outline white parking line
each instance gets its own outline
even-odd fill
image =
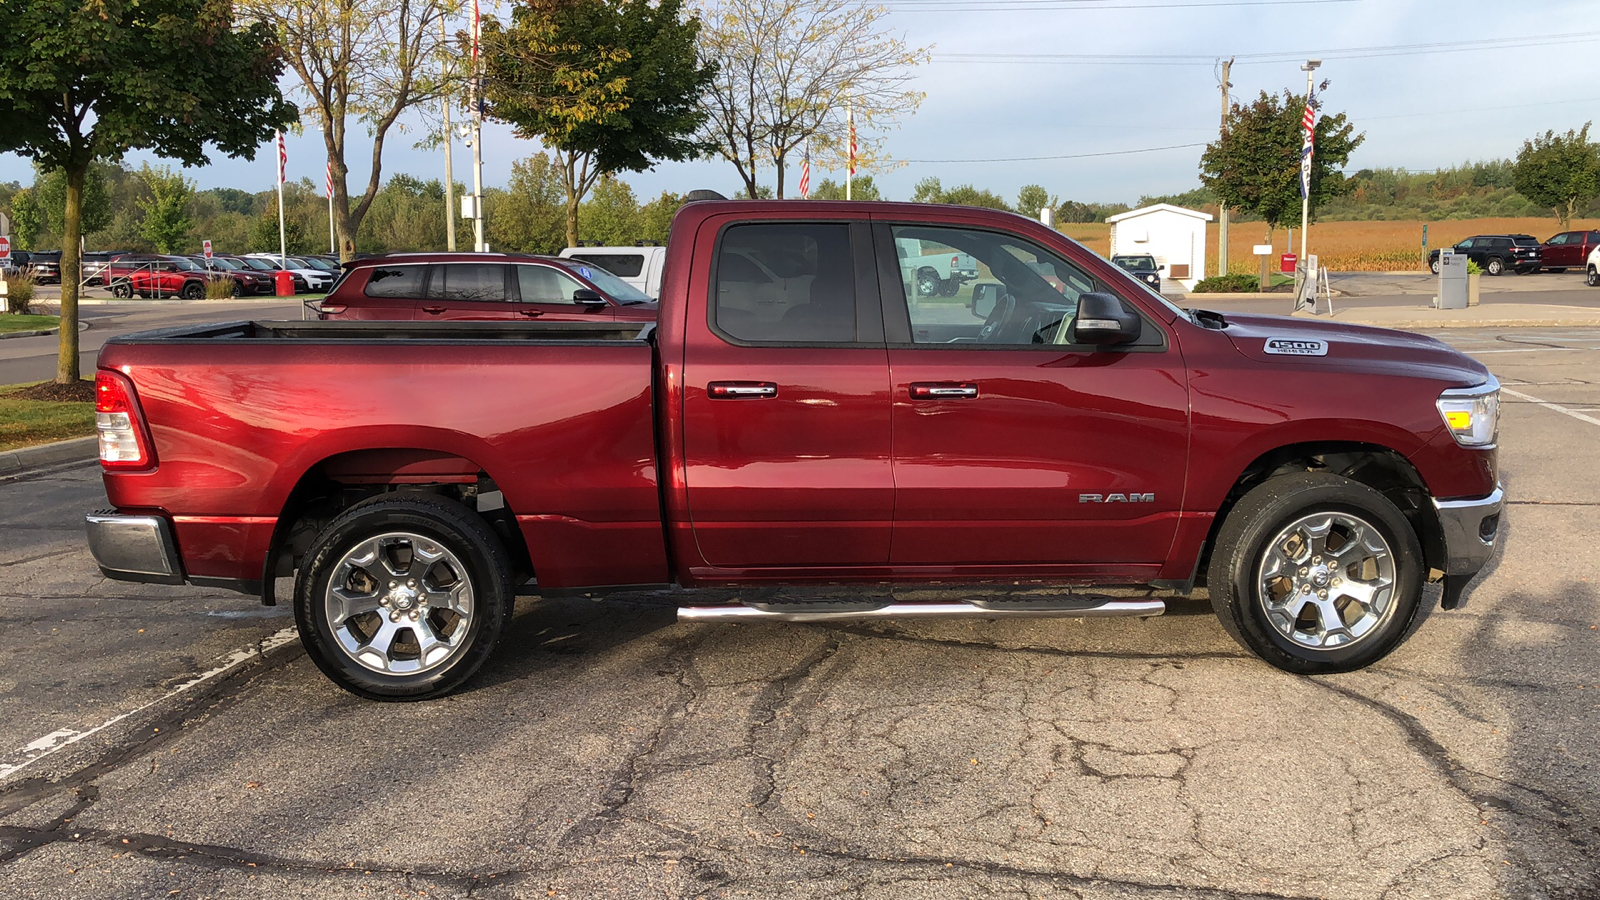
[[[203,684],[227,674],[249,661],[262,657],[273,650],[296,640],[297,632],[293,626],[276,632],[254,645],[236,650],[220,659],[211,669],[193,675],[158,698],[85,730],[61,729],[34,740],[8,755],[17,762],[0,763],[0,780],[18,772],[60,750],[86,739],[123,721]]]
[[[1502,392],[1520,399],[1531,402],[1554,411],[1564,414],[1593,425],[1600,426],[1600,418],[1587,415],[1582,412],[1543,400],[1507,387],[1502,386]]]

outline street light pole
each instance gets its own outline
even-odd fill
[[[452,146],[454,139],[450,115],[452,97],[447,93],[441,99],[442,105],[445,182],[444,187],[447,242],[447,249],[453,253],[456,249],[456,220],[458,212],[455,208],[452,155]],[[444,17],[440,17],[441,42],[449,42]],[[448,80],[448,70],[441,73]],[[446,55],[444,65],[448,67],[448,55]]]
[[[1299,265],[1306,273],[1307,277],[1314,279],[1316,275],[1305,268],[1309,263],[1307,252],[1308,236],[1307,231],[1309,204],[1310,178],[1310,169],[1312,162],[1310,155],[1314,150],[1309,143],[1310,139],[1308,134],[1308,154],[1302,163],[1306,170],[1303,176],[1302,189],[1303,196],[1302,201],[1301,242]],[[1306,118],[1315,114],[1311,108],[1313,93],[1313,73],[1321,64],[1321,60],[1311,59],[1299,68],[1307,73]]]

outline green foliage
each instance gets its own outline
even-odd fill
[[[155,169],[145,164],[140,171],[140,176],[150,191],[150,199],[140,204],[143,215],[141,234],[152,243],[157,251],[164,254],[175,254],[188,251],[194,222],[189,210],[189,204],[194,192],[194,184],[179,173],[174,173],[168,168]]]
[[[279,221],[275,209],[268,213],[254,218],[249,237],[248,252],[270,253],[277,254],[280,250],[280,240]],[[291,256],[317,251],[316,244],[307,237],[305,228],[297,221],[290,220],[286,217],[284,223],[283,235],[284,239],[283,245]]]
[[[851,199],[877,201],[886,199],[882,194],[871,175],[856,175],[851,186]],[[811,189],[809,200],[845,200],[845,187],[843,183],[824,178]]]
[[[660,196],[642,206],[640,210],[640,239],[666,245],[669,236],[671,221],[684,202],[684,196],[664,191]]]
[[[1110,216],[1128,211],[1132,208],[1125,204],[1084,203],[1076,201],[1064,201],[1057,206],[1057,224],[1103,222]]]
[[[1208,145],[1201,158],[1200,173],[1203,184],[1222,202],[1262,218],[1272,229],[1298,220],[1301,204],[1299,181],[1304,99],[1287,91],[1278,96],[1264,92],[1250,105],[1233,104],[1224,136]],[[1355,134],[1344,113],[1319,115],[1315,128],[1315,149],[1310,180],[1309,207],[1312,222],[1329,199],[1343,194],[1351,188],[1341,171],[1352,151],[1362,143],[1365,135]]]
[[[1591,123],[1586,122],[1581,129],[1569,131],[1562,136],[1550,131],[1525,142],[1518,154],[1512,174],[1515,190],[1535,203],[1554,211],[1562,229],[1568,228],[1572,217],[1586,207],[1600,192],[1600,146],[1588,139]]]
[[[1544,210],[1518,194],[1512,188],[1512,163],[1508,159],[1465,163],[1431,172],[1414,173],[1398,169],[1363,169],[1350,176],[1350,192],[1329,200],[1319,217],[1323,220],[1442,220],[1540,215]]]
[[[1215,193],[1204,186],[1192,190],[1176,194],[1148,196],[1142,196],[1138,201],[1136,209],[1164,203],[1170,205],[1208,212],[1215,214],[1219,204]]]
[[[1258,275],[1239,272],[1231,272],[1227,274],[1212,276],[1197,282],[1191,293],[1250,293],[1259,292],[1260,284]]]
[[[970,184],[961,185],[945,190],[937,177],[928,177],[914,184],[912,202],[938,203],[979,207],[1005,211],[1012,211],[1010,207],[1003,198],[989,190],[977,188]]]
[[[10,313],[18,315],[31,315],[31,304],[33,299],[36,283],[34,276],[28,272],[20,272],[5,279],[8,287],[7,306]]]
[[[707,117],[697,102],[716,71],[698,60],[695,41],[701,25],[697,16],[684,14],[682,0],[530,0],[514,9],[509,29],[492,20],[485,22],[488,114],[514,125],[519,136],[536,139],[556,153],[566,197],[566,241],[577,239],[579,204],[600,177],[626,171],[642,171],[658,160],[683,160],[699,156],[706,147],[693,137]]]
[[[438,179],[423,180],[402,173],[392,176],[377,194],[362,221],[358,234],[357,247],[364,252],[386,252],[444,250],[448,244],[444,187]],[[322,202],[320,221],[313,233],[324,235],[328,229],[325,198]],[[458,242],[462,235],[470,234],[470,220],[459,220],[457,226]]]
[[[1483,271],[1482,267],[1474,260],[1468,258],[1467,271],[1468,275],[1481,275]]]
[[[1056,208],[1060,205],[1060,198],[1050,195],[1043,186],[1035,184],[1024,185],[1020,190],[1015,208],[1020,214],[1033,218],[1039,218],[1042,209],[1050,208],[1054,217]]]
[[[32,195],[44,217],[45,233],[54,238],[50,245],[60,245],[60,236],[65,231],[67,180],[65,171],[59,168],[47,170],[35,164],[35,178]],[[103,229],[109,224],[112,216],[111,191],[108,185],[109,173],[123,174],[122,168],[116,164],[95,162],[88,169],[82,189],[81,226],[85,234]]]
[[[639,206],[630,186],[608,175],[601,178],[594,188],[588,201],[583,204],[580,220],[580,239],[606,246],[630,246],[640,239],[641,218]]]
[[[32,189],[25,188],[14,193],[11,199],[12,238],[14,247],[20,250],[30,250],[35,248],[40,234],[46,227],[45,215],[36,198]]]
[[[507,251],[554,253],[566,246],[564,195],[561,176],[548,154],[542,152],[523,160],[514,162],[508,189],[487,197],[487,225],[492,246]]]

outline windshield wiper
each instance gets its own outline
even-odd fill
[[[1211,310],[1201,309],[1190,309],[1191,316],[1196,323],[1209,329],[1220,330],[1228,327],[1228,322],[1222,314]]]

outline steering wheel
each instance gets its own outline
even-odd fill
[[[1010,293],[1002,293],[977,335],[977,342],[988,342],[996,335],[1015,309],[1016,301]]]

